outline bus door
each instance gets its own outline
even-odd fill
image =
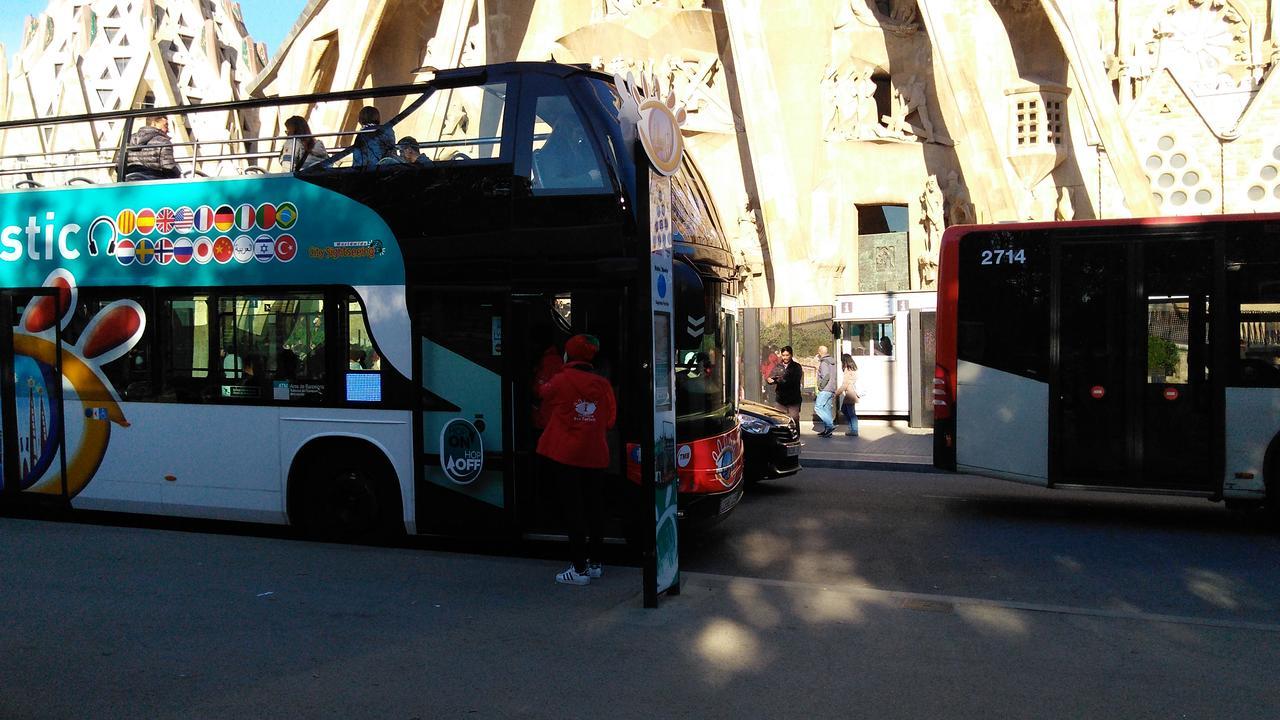
[[[536,447],[542,431],[542,408],[536,399],[535,388],[539,380],[551,377],[560,368],[565,341],[574,334],[589,333],[599,337],[602,349],[593,362],[595,372],[611,380],[617,400],[622,403],[623,365],[623,295],[617,289],[577,289],[561,291],[513,293],[507,346],[509,354],[510,392],[513,407],[511,432],[515,467],[515,512],[520,530],[527,537],[556,536],[564,533],[557,487],[536,455]],[[617,519],[625,516],[626,486],[619,482],[606,482],[605,532],[608,537],[623,537],[623,530]],[[618,426],[607,434],[611,462],[605,473],[617,480],[624,475],[623,441],[625,413],[619,411]]]
[[[509,297],[506,289],[486,289],[433,287],[415,293],[411,309],[418,346],[417,374],[421,383],[419,471],[415,488],[416,514],[420,533],[493,538],[508,533],[510,525],[511,472],[508,404],[504,402],[504,377],[507,373],[503,338]]]
[[[1143,261],[1142,289],[1138,314],[1141,333],[1138,350],[1144,357],[1140,387],[1141,397],[1140,463],[1144,487],[1182,490],[1209,490],[1217,475],[1212,470],[1214,453],[1212,412],[1215,405],[1211,369],[1210,330],[1213,254],[1211,242],[1202,238],[1150,241],[1141,246]]]
[[[1056,301],[1058,363],[1054,383],[1056,436],[1054,484],[1154,489],[1198,489],[1209,485],[1211,395],[1208,385],[1208,322],[1210,246],[1201,240],[1162,240],[1139,244],[1116,241],[1064,242],[1060,247],[1058,263],[1060,281]]]
[[[7,502],[21,495],[32,496],[66,497],[62,399],[61,313],[55,289],[44,289],[36,291],[0,290],[0,392],[0,496]]]

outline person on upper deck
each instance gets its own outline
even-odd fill
[[[289,138],[281,154],[281,162],[284,168],[294,171],[307,169],[328,159],[329,155],[322,141],[314,136],[307,122],[303,117],[295,115],[288,118],[284,123],[285,133]]]
[[[147,118],[146,124],[130,135],[126,157],[125,180],[145,180],[177,178],[182,176],[175,159],[169,131],[169,121],[166,115],[158,115]]]
[[[361,126],[353,145],[352,166],[358,168],[371,169],[377,166],[382,159],[395,156],[396,138],[391,128],[381,125],[380,113],[375,106],[365,106],[359,111],[358,120]]]
[[[405,136],[398,141],[396,147],[399,153],[400,160],[405,164],[417,166],[430,166],[434,164],[431,159],[422,154],[418,141],[413,136]]]

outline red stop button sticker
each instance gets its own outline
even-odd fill
[[[1171,401],[1177,400],[1180,395],[1179,390],[1175,387],[1166,387],[1163,392],[1163,396],[1166,400]]]
[[[1105,387],[1098,385],[1092,387],[1090,391],[1092,398],[1097,399],[1101,399],[1105,396],[1106,392]]]

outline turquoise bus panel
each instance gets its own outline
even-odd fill
[[[217,180],[151,182],[68,188],[0,192],[0,282],[6,287],[39,287],[54,268],[67,268],[81,285],[214,286],[312,284],[380,285],[404,284],[404,260],[391,230],[377,213],[352,199],[287,175]]]

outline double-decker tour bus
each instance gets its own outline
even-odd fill
[[[935,466],[1047,486],[1196,496],[1275,508],[1280,497],[1280,216],[1262,214],[957,227],[944,234],[939,279],[937,369],[935,379]]]
[[[635,360],[651,350],[637,329],[652,321],[637,292],[638,247],[648,253],[649,229],[639,225],[634,127],[622,117],[627,105],[612,78],[580,68],[538,62],[439,71],[426,84],[6,123],[0,129],[17,135],[73,127],[92,142],[84,152],[0,158],[0,176],[18,184],[0,199],[0,393],[0,503],[47,496],[79,508],[293,524],[322,536],[357,537],[391,531],[459,536],[519,537],[558,532],[548,478],[538,478],[533,382],[540,364],[572,333],[593,332],[603,344],[595,367],[613,383],[621,406],[609,471],[621,479],[643,431],[637,389],[652,381]],[[716,517],[731,510],[741,492],[741,443],[736,419],[734,261],[702,178],[686,156],[672,177],[676,356],[662,372],[675,373],[680,511],[688,517]],[[181,178],[148,181],[131,174],[125,138],[148,116],[166,115],[182,128],[198,113],[219,113],[235,124],[254,114],[266,126],[304,108],[310,118],[343,117],[342,128],[313,128],[331,154],[320,162],[281,163],[314,136],[258,136],[248,140],[173,143]],[[374,106],[402,149],[378,159],[354,124],[362,106]]]

